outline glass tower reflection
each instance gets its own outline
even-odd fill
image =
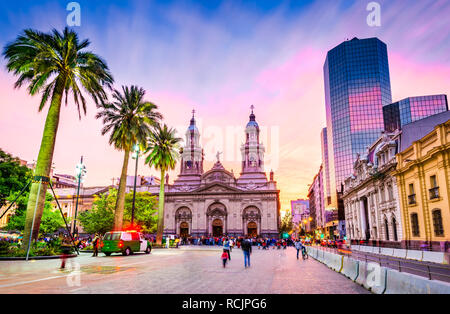
[[[447,96],[443,94],[439,95],[436,95],[413,97],[406,98],[383,107],[384,127],[386,131],[391,132],[395,131],[396,129],[400,129],[407,124],[448,110]]]
[[[391,92],[387,50],[386,44],[376,38],[360,39],[354,38],[340,44],[328,52],[324,66],[324,78],[328,142],[329,167],[331,191],[339,190],[345,178],[352,173],[352,165],[358,153],[362,153],[379,135],[384,128],[382,107],[391,103]],[[337,208],[337,199],[333,191],[332,196],[332,206]]]

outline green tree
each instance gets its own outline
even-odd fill
[[[137,192],[135,202],[135,216],[134,223],[140,226],[141,230],[146,233],[155,233],[157,228],[157,198],[149,192]],[[132,205],[133,193],[127,193],[125,199],[125,203],[124,220],[126,223],[131,225],[131,217]]]
[[[14,87],[19,88],[24,84],[28,85],[27,91],[32,95],[42,92],[39,111],[50,101],[34,175],[41,177],[49,177],[53,158],[55,143],[59,122],[62,101],[64,97],[67,106],[69,94],[73,94],[73,99],[78,109],[79,116],[81,120],[80,106],[86,113],[86,100],[83,95],[82,90],[88,94],[97,104],[104,101],[107,97],[104,87],[111,87],[113,79],[106,64],[99,56],[85,50],[90,44],[89,40],[80,41],[76,32],[66,27],[62,33],[56,30],[49,33],[45,33],[31,29],[27,29],[4,48],[3,54],[7,61],[7,69],[18,77]],[[24,235],[24,245],[27,245],[30,234],[32,234],[32,239],[36,240],[38,235],[44,207],[47,185],[34,182],[31,187],[30,195],[28,199]],[[32,223],[35,210],[36,214],[35,223],[32,231]]]
[[[52,203],[53,198],[51,194],[47,193],[42,217],[41,222],[40,230],[40,234],[50,234],[55,232],[59,229],[66,226],[60,212],[58,209],[54,210],[51,201]],[[15,209],[14,213],[8,223],[6,227],[7,230],[14,230],[23,231],[25,227],[26,216],[27,200],[29,196],[29,191],[18,198]],[[17,195],[11,195],[9,199],[14,199]]]
[[[145,163],[153,167],[161,173],[159,198],[157,230],[156,244],[162,244],[162,240],[164,228],[164,204],[165,182],[165,173],[170,169],[174,169],[179,155],[179,143],[182,139],[175,136],[175,130],[166,126],[168,125],[161,126],[159,123],[154,129],[149,139],[147,146],[147,151],[148,155]]]
[[[18,158],[15,158],[0,149],[0,208],[6,205],[8,197],[18,191],[21,191],[32,177],[32,171],[25,166],[20,165]]]
[[[150,127],[154,125],[162,118],[161,114],[157,112],[157,106],[150,102],[143,100],[145,94],[145,90],[136,86],[127,87],[122,85],[122,93],[115,89],[112,96],[115,101],[108,103],[103,103],[97,107],[102,110],[96,114],[96,119],[103,119],[104,126],[101,132],[104,135],[110,132],[109,144],[124,152],[123,164],[119,184],[118,195],[115,208],[115,213],[114,230],[122,230],[125,198],[126,182],[127,173],[129,158],[133,145],[145,146],[147,139],[151,132]]]
[[[117,189],[110,189],[108,193],[104,193],[98,196],[95,196],[91,210],[86,211],[79,213],[79,221],[83,229],[86,233],[93,234],[98,233],[103,234],[107,232],[112,230],[114,223],[114,207],[116,202],[117,196]]]
[[[117,189],[110,189],[108,193],[104,193],[99,196],[95,196],[92,209],[91,210],[80,213],[80,222],[84,231],[91,234],[98,233],[104,234],[106,232],[113,230],[114,222],[114,210],[117,198]],[[155,196],[148,192],[138,192],[136,194],[135,205],[135,222],[140,226],[142,231],[148,233],[154,233],[156,230],[157,219],[156,215],[157,211],[157,201]],[[125,224],[130,224],[131,220],[132,197],[132,193],[127,193],[125,197],[125,201],[124,220]]]
[[[280,230],[280,233],[285,233],[283,232],[289,233],[292,231],[293,227],[292,216],[290,212],[286,212],[286,213],[282,218]]]

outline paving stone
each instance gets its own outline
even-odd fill
[[[169,293],[194,294],[224,293],[237,294],[270,294],[329,293],[348,294],[369,292],[345,277],[311,258],[305,261],[296,259],[296,250],[290,247],[285,250],[262,250],[254,249],[251,258],[251,267],[245,269],[243,253],[240,249],[234,249],[231,254],[231,260],[224,269],[220,258],[221,249],[217,247],[184,247],[179,249],[153,250],[150,255],[138,254],[129,257],[117,256],[110,257],[100,256],[96,258],[88,256],[82,256],[69,261],[79,266],[80,286],[71,286],[66,282],[71,271],[57,272],[60,262],[56,261],[39,261],[35,263],[19,262],[23,264],[7,265],[0,270],[0,293],[148,293],[165,294]]]

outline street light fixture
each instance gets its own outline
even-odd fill
[[[137,177],[138,161],[140,150],[140,148],[138,144],[135,144],[134,147],[132,157],[134,159],[136,159],[135,172],[134,182],[133,195],[132,207],[131,218],[131,225],[134,226],[134,218],[135,204],[136,186]]]
[[[81,160],[79,164],[77,164],[75,171],[78,183],[76,205],[74,217],[73,231],[73,235],[78,233],[77,225],[76,227],[77,222],[77,218],[78,204],[79,197],[80,185],[83,180],[86,176],[87,171],[85,166],[83,163],[83,156],[81,156]]]

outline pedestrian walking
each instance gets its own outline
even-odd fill
[[[223,250],[227,252],[228,254],[228,259],[231,260],[231,258],[230,251],[231,253],[230,247],[231,249],[230,244],[230,240],[229,242],[228,238],[225,238],[223,244]]]
[[[96,234],[93,240],[93,253],[92,257],[97,257],[98,255],[99,240],[99,236],[100,235]]]
[[[299,258],[299,253],[303,246],[300,240],[298,239],[297,239],[294,245],[297,251],[297,261]]]
[[[306,250],[306,246],[302,245],[302,257],[304,261],[306,257],[307,260],[308,259],[308,255]]]
[[[244,256],[244,260],[245,268],[250,267],[250,256],[252,252],[252,248],[251,243],[248,238],[246,238],[242,241],[241,245]]]
[[[62,239],[61,246],[62,252],[61,261],[60,270],[64,270],[65,269],[66,261],[69,255],[71,250],[71,246],[68,242],[66,238],[65,237]]]
[[[223,264],[224,269],[226,266],[227,261],[229,257],[229,251],[228,251],[224,249],[221,257]]]

